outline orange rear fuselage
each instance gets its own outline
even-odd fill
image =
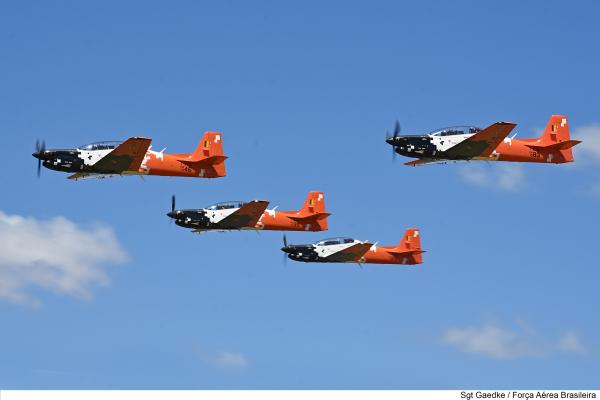
[[[254,229],[267,230],[305,231],[319,231],[326,230],[328,226],[325,226],[316,219],[307,219],[300,222],[289,217],[296,217],[300,216],[300,213],[296,211],[284,211],[268,210],[263,213],[261,218]]]
[[[396,248],[392,246],[381,247],[373,246],[362,258],[361,262],[365,263],[380,264],[416,264],[416,262],[412,262],[412,257],[408,255],[396,254],[389,252],[388,249],[392,250]]]
[[[572,162],[573,158],[570,152],[567,153],[563,150],[547,151],[539,150],[535,150],[527,145],[535,145],[540,139],[514,139],[506,138],[495,150],[490,156],[483,159],[493,161],[524,162],[553,163],[561,163]]]
[[[225,164],[224,161],[228,158],[223,154],[222,143],[222,135],[218,132],[206,132],[194,152],[189,154],[166,154],[159,152],[148,150],[139,169],[139,173],[150,175],[187,177],[216,178],[226,176]]]
[[[219,165],[211,164],[207,162],[189,162],[181,161],[190,155],[186,154],[165,154],[149,151],[148,152],[139,172],[150,175],[165,176],[195,177],[208,178],[215,178],[225,176],[224,168],[220,171]]]
[[[328,225],[327,218],[330,214],[326,211],[325,206],[324,193],[317,191],[311,191],[306,198],[302,208],[296,211],[288,211],[266,210],[261,217],[253,229],[266,230],[303,231],[310,231],[314,232],[328,230]]]
[[[506,137],[488,157],[477,157],[474,159],[479,159],[495,161],[522,162],[549,163],[561,164],[575,161],[572,152],[572,147],[581,142],[577,140],[571,140],[570,135],[567,117],[562,115],[552,115],[549,120],[541,136],[537,138],[517,139]]]

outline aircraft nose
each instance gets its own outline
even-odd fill
[[[291,246],[285,246],[281,248],[281,252],[282,251],[289,254],[293,253],[293,250]]]
[[[176,215],[175,211],[171,211],[166,214],[166,215],[171,218],[175,218],[175,214]]]
[[[53,154],[51,151],[47,150],[43,150],[39,151],[35,151],[33,154],[32,152],[32,156],[40,160],[47,160],[51,158],[52,158]]]
[[[391,145],[396,146],[402,145],[408,143],[409,139],[408,137],[404,136],[397,136],[395,137],[391,137],[386,139],[386,142]]]

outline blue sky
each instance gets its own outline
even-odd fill
[[[596,2],[249,2],[4,2],[0,2],[0,128],[4,147],[0,163],[4,191],[0,197],[0,235],[5,243],[0,259],[0,388],[431,388],[598,388],[600,341],[597,245],[600,144],[600,94],[597,16],[600,10]],[[168,223],[169,196],[176,193],[180,207],[198,207],[219,201],[262,198],[283,209],[299,208],[309,190],[325,190],[330,217],[330,232],[287,234],[291,242],[308,242],[340,234],[394,245],[409,225],[421,228],[426,261],[419,267],[302,264],[282,261],[280,232],[235,232],[197,236]],[[502,119],[517,122],[518,137],[537,136],[552,113],[568,115],[573,138],[584,138],[573,165],[456,165],[410,168],[391,161],[391,149],[383,139],[398,118],[405,132],[416,133],[454,124],[486,125]],[[228,177],[217,180],[131,177],[100,181],[70,182],[64,174],[44,170],[39,181],[31,154],[36,138],[45,138],[49,147],[65,147],[137,135],[151,136],[155,147],[172,152],[191,152],[206,129],[223,131]],[[18,261],[43,251],[61,259],[58,267]],[[31,238],[31,246],[7,246],[8,238]],[[76,255],[59,257],[65,248]],[[55,268],[65,273],[54,280]]]

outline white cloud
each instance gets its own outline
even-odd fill
[[[230,352],[221,352],[212,359],[212,361],[214,364],[222,368],[231,369],[238,369],[246,367],[248,365],[248,361],[244,355],[240,353]]]
[[[203,362],[209,365],[223,369],[230,370],[241,370],[248,366],[249,362],[245,355],[239,352],[223,351],[212,353],[200,350],[197,350],[197,354]]]
[[[460,167],[460,174],[464,180],[472,184],[483,187],[505,191],[516,191],[522,188],[525,183],[525,175],[520,165],[512,163],[503,163],[496,165],[488,165],[478,162],[474,162]]]
[[[0,211],[0,299],[22,304],[37,305],[38,301],[27,292],[32,288],[42,288],[57,293],[80,298],[90,298],[94,286],[106,286],[110,282],[104,265],[124,262],[128,258],[115,237],[111,229],[104,227],[82,228],[65,218],[59,217],[48,220],[39,220],[32,217],[24,217],[17,215],[8,215]]]
[[[587,349],[582,343],[576,333],[572,332],[565,332],[561,337],[558,344],[558,349],[567,352],[578,354],[582,354],[582,355],[587,353]]]
[[[589,164],[600,162],[600,124],[592,124],[574,129],[571,135],[573,139],[582,141],[583,142],[573,148],[574,156],[576,161],[572,167],[575,168]],[[598,196],[600,193],[600,179],[595,176],[595,181],[588,184],[586,191],[590,194]]]
[[[478,327],[454,328],[448,329],[443,336],[443,342],[456,348],[466,353],[476,354],[497,359],[513,359],[527,357],[542,357],[562,352],[582,355],[588,351],[574,332],[566,332],[556,341],[551,341],[539,336],[533,330],[522,325],[513,327],[512,329],[503,327],[493,323],[486,323]]]
[[[591,161],[596,162],[600,161],[600,124],[594,124],[575,129],[572,133],[572,139],[581,140],[582,143],[574,147],[575,159],[578,161]]]

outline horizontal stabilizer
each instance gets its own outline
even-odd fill
[[[325,212],[318,212],[320,213],[308,214],[310,215],[294,216],[287,217],[297,222],[302,223],[309,221],[317,220],[321,220],[326,218],[332,214]]]
[[[387,249],[386,251],[391,254],[398,255],[416,255],[421,254],[426,252],[427,251],[419,249],[411,250],[405,250],[391,249]]]
[[[218,164],[223,162],[229,157],[222,155],[214,155],[216,156],[211,156],[203,158],[202,157],[190,158],[181,158],[177,160],[181,162],[193,164],[193,163],[202,162],[208,164]]]
[[[567,150],[580,143],[582,141],[574,140],[568,140],[566,141],[560,142],[547,145],[533,145],[527,144],[527,147],[537,151],[548,152],[563,150]]]

